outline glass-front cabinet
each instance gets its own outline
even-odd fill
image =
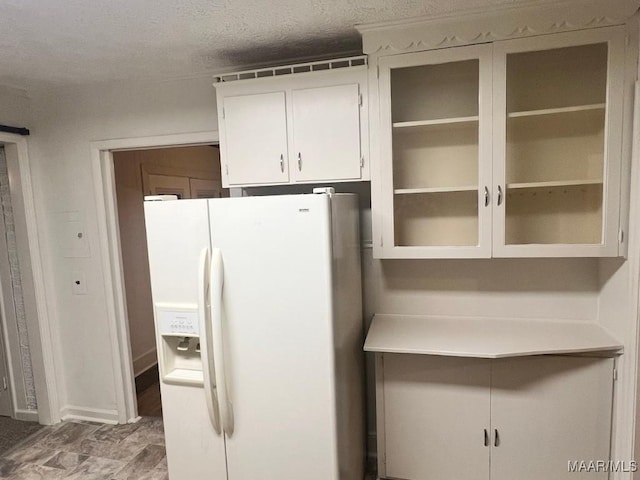
[[[417,256],[489,257],[491,252],[491,57],[491,45],[483,45],[438,51],[415,53],[382,58],[380,62],[380,86],[388,95],[386,104],[381,102],[381,117],[384,125],[389,127],[381,140],[384,151],[391,152],[392,161],[385,165],[382,175],[387,226],[385,242]]]
[[[494,176],[498,191],[494,217],[494,256],[616,256],[618,249],[622,120],[624,34],[614,28],[500,42],[494,45],[494,83],[505,87],[494,90]]]
[[[378,252],[382,258],[616,256],[618,249],[624,74],[624,29],[612,27],[383,57],[379,60],[381,172],[380,170],[382,239]]]

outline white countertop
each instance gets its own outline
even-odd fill
[[[426,316],[375,314],[365,342],[364,350],[371,352],[406,353],[467,357],[494,358],[549,354],[596,352],[621,353],[623,345],[600,325],[588,322],[563,320],[505,318]]]

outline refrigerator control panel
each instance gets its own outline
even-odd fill
[[[199,328],[198,309],[196,305],[184,304],[180,305],[176,304],[172,305],[168,304],[156,304],[156,318],[160,335],[185,336],[199,336]]]

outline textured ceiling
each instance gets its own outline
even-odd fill
[[[25,89],[133,78],[170,78],[190,76],[248,66],[272,64],[297,58],[324,57],[360,51],[361,45],[354,24],[428,15],[437,15],[480,8],[494,8],[554,1],[547,0],[102,0],[0,0],[0,84]]]

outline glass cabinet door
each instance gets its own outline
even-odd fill
[[[486,45],[453,49],[445,53],[441,51],[402,55],[381,60],[381,97],[389,100],[381,113],[384,130],[388,127],[383,172],[385,203],[391,209],[385,226],[386,240],[396,249],[411,250],[411,256],[490,256],[490,175],[490,120],[488,116],[490,103],[490,48]]]
[[[576,245],[591,246],[594,253],[605,244],[605,219],[608,203],[607,194],[612,184],[607,184],[612,165],[621,154],[606,148],[611,139],[607,137],[610,91],[612,87],[608,70],[611,51],[608,37],[581,44],[558,43],[565,46],[543,45],[547,48],[534,49],[541,40],[533,39],[505,42],[508,51],[499,52],[500,45],[496,44],[497,86],[502,77],[505,87],[496,98],[496,118],[502,125],[495,127],[505,132],[502,140],[504,159],[495,158],[496,176],[500,227],[494,240],[505,246],[521,246],[526,248],[512,250],[531,254],[573,256],[572,250]],[[544,41],[559,41],[553,37]]]

